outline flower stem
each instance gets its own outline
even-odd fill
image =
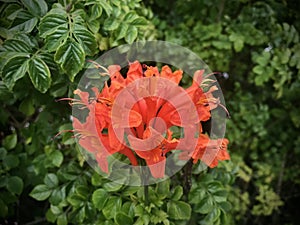
[[[149,197],[148,192],[149,188],[148,190],[148,185],[145,185],[144,188],[144,192],[145,202],[145,206],[149,206]]]
[[[144,187],[144,196],[145,206],[149,206],[149,183],[148,185],[149,179],[149,169],[146,165],[145,161],[143,160],[141,160],[142,170],[142,184]]]

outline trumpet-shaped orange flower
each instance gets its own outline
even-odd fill
[[[174,150],[181,150],[185,154],[192,158],[195,164],[199,159],[211,167],[215,167],[220,160],[226,160],[230,158],[227,149],[228,139],[211,140],[208,135],[202,133],[201,122],[211,119],[211,111],[220,105],[220,100],[212,95],[217,88],[209,77],[203,75],[205,70],[199,70],[195,72],[192,85],[187,90],[179,86],[183,72],[179,70],[173,72],[169,66],[163,66],[160,72],[157,67],[143,66],[137,61],[130,63],[126,76],[121,75],[121,66],[113,65],[108,67],[107,72],[110,76],[110,84],[106,83],[100,93],[96,88],[92,88],[96,99],[92,102],[88,93],[78,90],[74,93],[80,97],[73,103],[80,104],[90,111],[84,122],[74,118],[73,123],[74,129],[79,137],[79,144],[94,155],[99,165],[103,171],[108,172],[107,156],[117,153],[123,154],[128,157],[132,165],[138,165],[138,159],[144,160],[149,168],[153,178],[164,178],[167,155]],[[184,137],[174,138],[170,128],[173,126],[182,127],[185,132]],[[195,146],[191,145],[191,140],[195,140]],[[201,87],[206,87],[207,92]]]

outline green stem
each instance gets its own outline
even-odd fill
[[[149,193],[148,195],[149,191],[148,193],[149,188],[148,190],[148,185],[145,185],[144,188],[145,203],[145,206],[149,206]]]
[[[149,186],[148,188],[149,175],[148,166],[147,168],[146,164],[145,160],[144,160],[140,158],[139,160],[140,162],[141,167],[142,165],[141,171],[142,169],[142,174],[141,181],[142,179],[142,184],[144,187],[144,196],[145,206],[149,206]]]

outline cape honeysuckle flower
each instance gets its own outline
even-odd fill
[[[89,113],[84,122],[80,122],[76,117],[73,121],[74,130],[79,140],[79,144],[94,155],[100,167],[104,172],[108,172],[107,156],[117,153],[124,154],[134,166],[138,165],[138,159],[144,160],[154,178],[164,178],[167,154],[175,150],[181,150],[182,154],[192,158],[195,164],[199,159],[211,167],[215,167],[220,160],[226,160],[230,158],[227,149],[228,139],[211,140],[208,135],[203,133],[201,122],[211,119],[211,111],[219,106],[225,109],[220,103],[220,99],[213,96],[213,92],[217,90],[216,86],[212,85],[214,81],[208,75],[204,76],[204,70],[199,70],[195,72],[192,85],[187,90],[179,86],[184,71],[178,70],[173,73],[169,66],[163,66],[160,73],[157,67],[149,66],[143,66],[136,61],[130,64],[126,77],[121,74],[121,67],[117,65],[111,65],[107,69],[95,63],[96,67],[106,70],[104,74],[110,76],[110,85],[106,82],[100,93],[97,88],[92,88],[95,98],[91,97],[89,93],[78,90],[74,93],[80,97],[74,103],[88,109]],[[172,138],[171,126],[182,127],[185,133],[184,137]],[[204,86],[209,91],[203,91]],[[191,144],[194,140],[195,145]]]

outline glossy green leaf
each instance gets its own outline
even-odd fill
[[[15,82],[25,76],[26,73],[28,69],[28,59],[27,57],[17,56],[15,57],[13,57],[8,60],[2,70],[2,76],[4,84],[8,87],[9,90],[12,90],[15,84]]]
[[[89,188],[85,185],[78,185],[75,190],[75,193],[83,199],[84,199],[88,198],[86,197],[89,196],[90,192]]]
[[[94,55],[97,50],[97,44],[95,36],[85,27],[84,26],[75,24],[74,27],[74,35],[77,41],[80,43],[84,50],[87,56],[88,55]]]
[[[103,9],[101,5],[98,3],[94,4],[91,6],[90,14],[90,18],[93,19],[99,19],[97,18],[101,17]]]
[[[115,222],[119,225],[124,225],[133,224],[133,219],[123,212],[120,212],[116,213],[116,214],[114,218]]]
[[[32,14],[38,17],[42,17],[43,16],[47,13],[48,9],[47,3],[43,0],[22,0],[22,2],[31,14]]]
[[[108,17],[111,13],[112,11],[112,6],[105,0],[97,0],[98,3],[99,1],[99,3],[105,11]]]
[[[231,202],[220,202],[219,204],[221,209],[225,212],[229,212],[230,211],[232,207],[230,203]]]
[[[135,20],[136,20],[140,18],[136,12],[132,11],[129,12],[125,15],[124,20],[126,23],[131,23]]]
[[[92,196],[92,201],[95,206],[98,210],[102,210],[102,209],[106,203],[108,199],[108,193],[103,189],[98,189],[95,191],[94,192]]]
[[[118,40],[124,38],[126,36],[129,25],[126,23],[122,23],[119,27],[116,32],[117,33],[117,37],[116,40]]]
[[[62,153],[59,151],[55,151],[50,154],[50,159],[51,159],[53,164],[57,167],[58,167],[62,164],[63,160],[63,158],[64,158]]]
[[[103,186],[105,190],[107,190],[109,192],[114,192],[120,190],[123,186],[122,184],[118,183],[112,181],[112,182],[105,183]]]
[[[45,45],[47,49],[49,52],[53,52],[57,50],[57,48],[65,42],[68,37],[68,28],[67,24],[66,24],[59,26],[55,31],[55,32],[50,35],[46,37],[46,43]]]
[[[19,195],[22,193],[24,184],[23,185],[23,181],[20,177],[16,176],[11,176],[13,177],[9,177],[7,181],[7,188],[11,193]]]
[[[134,26],[130,26],[127,31],[127,33],[125,37],[125,41],[129,44],[132,44],[135,40],[137,37],[138,33],[138,29]]]
[[[139,17],[130,22],[130,24],[137,27],[141,26],[145,26],[148,25],[148,21],[143,17]]]
[[[120,23],[117,19],[113,17],[109,17],[109,18],[105,20],[104,27],[105,30],[110,31],[115,30],[119,27]]]
[[[228,192],[226,190],[222,190],[222,189],[216,192],[214,192],[214,198],[216,202],[224,202],[227,200]]]
[[[186,220],[190,219],[191,215],[191,207],[188,203],[181,201],[169,201],[167,204],[167,212],[170,218],[178,220]]]
[[[62,69],[68,76],[71,81],[73,81],[78,72],[83,68],[85,57],[85,53],[83,47],[72,39],[69,39],[61,45],[57,50],[54,57],[55,61],[60,64],[60,65]]]
[[[42,60],[39,58],[35,57],[30,60],[29,59],[28,65],[29,63],[28,72],[29,76],[35,88],[41,92],[44,93],[47,91],[51,84],[51,74],[49,69],[46,63]]]
[[[114,196],[110,196],[105,205],[103,209],[102,210],[103,215],[108,219],[113,219],[117,213],[121,210],[122,199],[119,197]]]
[[[38,18],[37,18],[30,14],[26,11],[22,11],[18,13],[18,15],[19,17],[22,13],[24,17],[23,17],[21,22],[13,27],[9,29],[9,31],[18,32],[29,33],[33,31],[36,26],[38,22]]]
[[[221,212],[219,208],[216,207],[212,209],[213,210],[209,212],[205,217],[203,221],[204,221],[208,224],[215,224],[215,221],[219,219]]]
[[[195,211],[200,213],[202,214],[206,214],[210,212],[214,207],[213,197],[209,196],[207,196],[203,199],[202,199],[200,203],[195,206],[197,206],[195,210]]]
[[[13,39],[9,39],[5,41],[3,45],[4,51],[11,52],[31,53],[32,52],[32,48],[31,48],[30,44],[23,40]]]
[[[51,195],[49,199],[49,202],[53,205],[58,205],[65,199],[66,195],[65,191],[65,187],[61,188],[59,187],[53,190]]]
[[[14,148],[15,148],[15,147],[17,143],[17,134],[15,133],[8,135],[4,138],[3,143],[3,147],[4,147],[8,150],[10,150]]]
[[[176,186],[172,192],[171,199],[174,200],[180,200],[180,198],[181,198],[183,194],[183,190],[182,186]]]
[[[44,38],[54,33],[59,30],[60,30],[67,25],[67,15],[66,11],[56,8],[58,9],[52,10],[44,17],[42,19],[40,23],[39,28],[40,36]]]
[[[48,186],[44,184],[40,184],[40,185],[35,186],[33,190],[31,191],[29,195],[35,199],[39,201],[42,201],[46,199],[50,196],[52,191],[50,190]]]
[[[57,176],[53,173],[50,173],[46,175],[44,179],[44,182],[50,189],[55,187],[57,186],[59,181],[58,180]]]
[[[80,196],[76,195],[78,194],[72,194],[74,195],[68,196],[67,200],[74,208],[78,208],[80,207],[84,204],[85,200],[85,199]]]

